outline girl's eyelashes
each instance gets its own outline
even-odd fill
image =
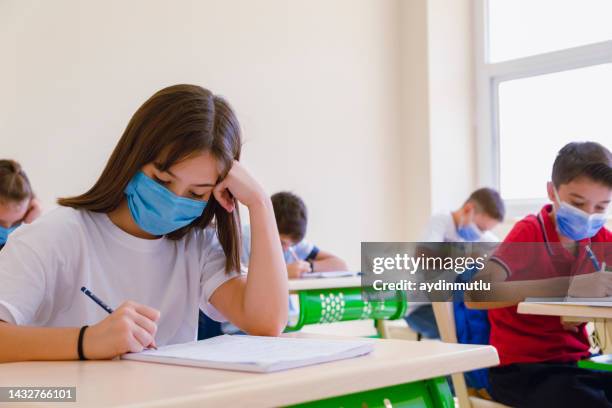
[[[189,197],[198,200],[203,200],[205,197],[206,193],[198,194],[192,191],[188,193]],[[172,182],[163,180],[156,175],[154,173],[153,178],[153,180],[161,185],[166,186],[167,186]]]
[[[161,179],[155,175],[153,175],[153,179],[158,183],[165,186],[165,185],[169,184],[169,181],[165,181]]]

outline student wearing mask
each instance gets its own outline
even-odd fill
[[[241,140],[239,122],[227,101],[196,85],[176,85],[161,90],[148,99],[134,114],[96,183],[84,194],[59,200],[60,207],[31,225],[24,226],[13,233],[0,258],[0,361],[96,359],[109,359],[127,352],[138,352],[150,346],[188,342],[196,339],[198,309],[219,320],[226,318],[245,332],[257,335],[278,335],[285,327],[287,316],[287,277],[271,202],[260,185],[240,163]],[[248,208],[252,233],[248,276],[240,273],[240,225],[237,210],[238,201]],[[79,291],[84,285],[116,310],[110,315]]]
[[[297,279],[310,272],[343,271],[348,270],[347,264],[342,259],[330,252],[323,250],[305,239],[308,222],[308,215],[306,205],[300,197],[290,192],[279,192],[272,195],[271,199],[283,251],[284,258],[287,268],[287,273],[290,279]],[[242,261],[247,264],[250,254],[250,226],[243,226],[243,240]]]
[[[453,243],[462,242],[497,242],[498,238],[490,231],[504,221],[505,207],[502,199],[496,190],[489,188],[480,188],[472,193],[459,209],[451,212],[445,212],[434,215],[430,220],[424,233],[423,242],[449,242]],[[431,304],[424,304],[409,305],[409,310],[405,319],[410,328],[426,338],[435,339],[440,337]]]
[[[491,292],[486,296],[475,291],[467,294],[472,301],[467,304],[472,308],[489,309],[491,327],[490,342],[498,350],[501,365],[490,369],[490,382],[494,399],[507,405],[523,407],[578,407],[612,407],[612,373],[578,368],[577,361],[589,357],[589,342],[585,324],[565,324],[559,316],[544,316],[517,313],[517,304],[527,297],[602,297],[612,295],[612,274],[596,270],[586,252],[586,245],[590,246],[601,264],[612,262],[610,247],[612,233],[604,227],[612,196],[612,155],[606,147],[594,142],[574,142],[566,145],[559,152],[553,164],[551,181],[547,184],[547,193],[551,203],[544,206],[538,214],[529,215],[517,223],[494,254],[486,267],[476,278],[492,281]]]
[[[40,205],[38,201],[35,197],[27,175],[16,161],[4,159],[0,161],[0,251],[4,246],[8,239],[9,235],[24,223],[30,223],[36,219],[41,213]]]

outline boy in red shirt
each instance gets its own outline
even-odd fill
[[[608,149],[596,142],[570,143],[561,149],[553,165],[552,182],[547,183],[548,196],[552,203],[543,207],[538,215],[529,215],[514,226],[483,272],[493,282],[499,282],[496,298],[505,301],[500,303],[468,302],[470,308],[488,308],[491,327],[490,343],[497,348],[500,358],[500,366],[490,369],[490,381],[494,400],[516,407],[612,407],[612,372],[595,371],[578,368],[576,362],[589,356],[589,343],[584,324],[564,325],[560,317],[518,314],[516,304],[528,297],[549,296],[564,296],[568,294],[575,296],[600,297],[612,295],[612,273],[595,271],[584,251],[586,245],[595,248],[600,260],[610,261],[610,245],[604,243],[612,243],[612,233],[603,226],[612,197],[612,155]]]

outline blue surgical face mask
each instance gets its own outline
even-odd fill
[[[147,176],[140,170],[131,180],[124,191],[132,217],[141,229],[153,235],[164,235],[181,228],[189,224],[202,215],[207,203],[204,201],[200,201],[178,196]]]
[[[20,226],[20,224],[7,228],[5,228],[0,226],[0,245],[4,245],[7,242],[9,234],[11,234],[14,230]]]
[[[606,214],[597,213],[589,214],[567,203],[560,200],[556,187],[553,191],[558,204],[556,211],[556,216],[557,228],[561,234],[573,240],[577,241],[592,237],[602,228],[606,221]]]
[[[457,227],[457,234],[464,240],[470,242],[478,241],[482,234],[479,228],[472,222],[462,226]]]
[[[465,241],[471,242],[478,241],[483,234],[473,221],[471,221],[465,224],[457,226],[457,235]],[[467,217],[472,220],[473,216],[474,215]]]

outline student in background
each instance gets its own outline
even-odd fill
[[[278,335],[285,326],[287,318],[287,278],[271,202],[261,186],[239,163],[241,148],[240,128],[234,112],[225,100],[198,86],[176,85],[161,90],[148,99],[134,114],[96,183],[84,194],[59,200],[60,207],[32,224],[17,229],[0,256],[0,361],[95,359],[109,359],[128,352],[138,352],[150,346],[188,342],[196,339],[198,308],[218,319],[227,318],[247,333],[258,335]],[[240,274],[240,225],[237,209],[238,201],[248,208],[253,237],[248,276]],[[85,285],[115,310],[110,315],[79,291]]]
[[[553,164],[552,179],[547,186],[548,197],[552,203],[544,206],[537,215],[529,215],[515,225],[482,272],[475,277],[492,281],[492,295],[496,301],[487,300],[482,293],[472,292],[468,306],[481,309],[488,308],[491,326],[490,343],[497,348],[501,366],[489,369],[493,399],[511,406],[526,407],[612,407],[612,372],[594,371],[576,367],[577,361],[589,357],[589,343],[585,324],[564,324],[561,317],[518,314],[516,305],[527,297],[556,296],[571,296],[600,297],[612,295],[612,273],[597,272],[585,254],[585,245],[591,244],[601,262],[612,262],[610,251],[602,243],[612,243],[612,233],[605,228],[606,215],[612,199],[612,155],[606,147],[594,142],[568,143],[559,152]],[[537,253],[532,254],[534,244],[527,246],[512,243],[538,243]]]
[[[504,221],[505,209],[503,201],[496,190],[489,188],[480,188],[472,193],[460,208],[454,211],[437,214],[432,216],[425,230],[423,242],[497,242],[498,238],[490,231]],[[421,303],[410,307],[405,319],[410,328],[426,338],[435,339],[440,337],[431,304]]]
[[[305,240],[308,220],[307,209],[302,199],[293,193],[287,192],[279,192],[271,196],[273,208],[289,279],[297,279],[308,273],[314,272],[337,271],[345,271],[349,269],[343,260],[329,252],[320,249],[315,245]],[[243,226],[243,241],[242,262],[247,264],[250,254],[250,226]]]
[[[349,270],[346,263],[338,257],[328,252],[320,250],[318,247],[304,239],[307,228],[307,209],[302,199],[290,192],[279,192],[271,196],[275,217],[287,270],[288,278],[297,279],[310,272],[341,271]],[[198,340],[204,339],[224,334],[231,334],[240,333],[239,329],[230,323],[220,323],[207,316],[204,312],[200,310],[198,322]],[[250,227],[246,224],[242,229],[242,247],[241,259],[244,264],[248,264],[250,251]],[[289,312],[294,314],[296,305],[290,297],[289,304]]]
[[[30,223],[40,215],[40,205],[34,194],[28,178],[19,163],[13,160],[5,160],[0,160],[0,250],[4,247],[10,234],[18,228],[23,223]]]

